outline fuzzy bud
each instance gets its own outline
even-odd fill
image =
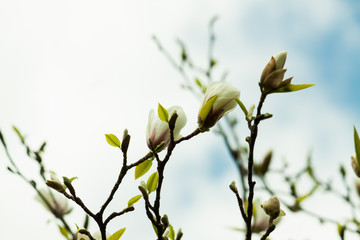
[[[269,201],[264,202],[261,206],[264,210],[266,214],[270,216],[270,218],[275,219],[279,216],[280,212],[280,201],[275,197],[273,197],[268,200]]]

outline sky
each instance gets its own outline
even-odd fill
[[[176,40],[181,39],[186,45],[191,58],[201,66],[207,66],[208,21],[214,16],[220,17],[215,25],[216,41],[214,55],[218,63],[214,71],[214,78],[219,79],[224,71],[228,72],[227,80],[241,91],[241,98],[245,105],[256,104],[259,98],[258,81],[262,70],[273,54],[287,49],[287,76],[294,76],[293,84],[312,83],[315,87],[296,93],[269,96],[263,110],[274,114],[273,118],[263,123],[260,127],[255,157],[260,158],[270,149],[274,149],[274,156],[279,162],[285,158],[296,168],[301,167],[310,151],[319,174],[325,181],[337,174],[339,162],[345,164],[350,171],[349,160],[353,152],[353,124],[360,129],[360,114],[357,98],[360,85],[358,80],[360,72],[360,5],[358,1],[322,0],[313,1],[255,0],[206,0],[103,1],[1,0],[0,5],[1,12],[0,59],[0,126],[15,160],[27,176],[32,177],[37,173],[36,165],[27,159],[25,153],[12,129],[14,124],[26,135],[28,143],[35,148],[47,140],[47,148],[44,157],[46,166],[61,176],[78,176],[75,186],[79,194],[92,209],[98,209],[106,198],[117,176],[122,154],[106,144],[104,133],[111,133],[121,136],[124,129],[128,129],[132,137],[129,150],[129,159],[135,161],[147,153],[145,133],[149,110],[156,108],[159,102],[164,106],[181,105],[189,118],[181,134],[191,133],[197,126],[198,100],[180,87],[183,80],[157,48],[152,39],[154,34],[172,55],[179,56],[180,52]],[[181,227],[187,239],[238,239],[243,236],[229,228],[240,225],[241,219],[234,196],[228,188],[229,183],[239,177],[220,138],[210,132],[178,146],[166,170],[162,211],[168,215],[176,230]],[[3,239],[37,239],[61,239],[52,218],[34,198],[34,191],[20,179],[5,170],[9,163],[2,149],[0,151],[0,231]],[[317,221],[300,214],[296,215],[288,214],[273,234],[274,239],[337,239],[335,226],[320,227]],[[144,217],[143,202],[139,201],[135,212],[115,221],[109,225],[109,232],[114,232],[120,228],[128,227],[122,239],[147,239],[155,237],[151,225]],[[117,211],[125,206],[128,199],[137,194],[139,182],[129,175],[110,207],[110,211]],[[308,206],[336,218],[341,218],[343,212],[334,208],[334,203],[324,196],[319,196]],[[83,217],[81,210],[75,207],[68,222],[81,224]],[[245,124],[239,126],[239,136],[243,140],[248,133]],[[239,109],[230,114],[241,116]],[[89,231],[96,231],[94,222]]]

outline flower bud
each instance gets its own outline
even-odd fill
[[[205,93],[204,97],[198,116],[198,125],[201,130],[205,131],[209,129],[215,125],[217,121],[221,119],[225,115],[234,109],[237,105],[235,98],[239,98],[240,94],[239,90],[229,84],[230,83],[212,82],[208,87]]]
[[[178,229],[176,240],[180,240],[181,239],[183,235],[182,230],[180,227],[179,230]]]
[[[264,69],[261,76],[260,81],[259,83],[263,91],[270,93],[281,87],[282,87],[291,83],[292,77],[287,79],[283,81],[285,73],[287,69],[284,69],[285,62],[286,60],[287,54],[286,50],[281,52],[272,57]]]
[[[152,109],[149,113],[148,123],[146,132],[147,146],[152,150],[164,142],[164,146],[157,150],[161,151],[167,147],[170,141],[170,132],[169,123],[165,122],[160,119],[158,115],[156,115],[154,110]],[[185,126],[187,119],[185,114],[183,110],[180,106],[173,106],[168,109],[169,115],[171,116],[170,120],[172,120],[171,123],[175,125],[173,130],[174,138],[175,140],[180,138],[180,133],[181,129]],[[178,118],[171,118],[176,113]]]
[[[163,223],[165,228],[166,228],[170,225],[169,224],[168,216],[165,214],[161,219],[162,223]],[[168,236],[167,234],[166,236]]]
[[[51,174],[50,177],[51,180],[47,180],[46,183],[49,187],[61,193],[65,192],[65,189],[63,185],[60,181],[56,176],[55,174]]]
[[[264,202],[261,206],[264,210],[266,214],[270,216],[270,218],[275,219],[279,216],[280,212],[280,204],[279,200],[275,197],[273,197],[268,200],[269,201]]]
[[[355,174],[359,177],[360,177],[360,171],[359,166],[357,160],[355,156],[351,156],[351,165]]]

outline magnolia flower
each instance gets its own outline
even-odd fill
[[[284,65],[286,60],[287,55],[287,51],[283,51],[273,56],[264,69],[261,76],[260,80],[260,84],[261,86],[265,91],[272,92],[279,88],[290,84],[293,77],[291,77],[283,81],[285,73],[287,69],[284,69]]]
[[[89,235],[88,237],[85,233],[81,233],[82,231],[83,230],[88,231],[84,229],[79,229],[77,236],[77,240],[90,240]],[[98,231],[94,233],[93,232],[92,237],[96,240],[102,240],[100,231]],[[106,235],[107,239],[109,236],[109,235],[107,232]]]
[[[259,233],[266,230],[268,227],[269,220],[269,216],[265,214],[265,212],[261,209],[261,205],[259,200],[257,200],[253,202],[253,213],[254,221],[253,219],[252,231],[256,233]]]
[[[46,189],[39,189],[39,194],[35,196],[35,199],[41,203],[47,210],[53,213],[58,216],[63,216],[67,214],[72,210],[68,204],[68,202],[66,198],[62,195],[57,192],[50,192],[50,190]]]
[[[198,116],[198,125],[201,130],[207,130],[215,125],[217,121],[221,119],[225,115],[234,109],[238,105],[234,98],[239,98],[240,94],[240,91],[228,83],[212,82],[208,87],[205,93],[204,97]]]
[[[165,149],[168,145],[170,141],[170,134],[169,123],[162,121],[157,114],[156,115],[153,109],[149,112],[148,123],[146,133],[147,144],[150,149],[152,149],[151,142],[154,148],[155,148],[161,144],[164,144],[159,151]],[[172,106],[167,110],[169,114],[170,118],[175,112],[178,116],[175,123],[175,127],[173,131],[174,137],[175,140],[180,138],[180,133],[181,129],[186,125],[187,119],[185,114],[183,110],[180,106]]]

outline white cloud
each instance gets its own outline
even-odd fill
[[[297,1],[290,3],[279,1],[238,2],[234,1],[159,1],[108,2],[84,1],[34,1],[28,2],[19,0],[4,3],[1,46],[0,89],[1,129],[4,133],[19,164],[29,176],[36,165],[27,161],[10,127],[14,123],[26,134],[31,145],[38,146],[45,138],[48,142],[46,165],[60,175],[79,176],[76,185],[79,193],[91,207],[98,208],[110,190],[121,162],[121,155],[105,143],[103,134],[112,132],[120,136],[124,128],[128,128],[132,138],[129,153],[130,160],[138,159],[148,151],[144,139],[148,111],[160,102],[165,106],[181,103],[189,118],[184,133],[195,129],[198,104],[190,94],[178,88],[181,78],[159,52],[150,37],[155,33],[174,54],[179,51],[173,42],[177,36],[187,41],[191,55],[198,62],[206,63],[200,56],[206,57],[207,24],[212,15],[219,14],[220,19],[215,26],[218,37],[215,53],[221,65],[214,76],[220,76],[224,67],[231,71],[228,80],[241,89],[241,97],[248,106],[258,99],[257,79],[271,55],[284,48],[290,50],[287,64],[289,75],[295,74],[295,83],[318,83],[316,87],[300,93],[270,97],[264,108],[275,115],[261,126],[257,156],[261,156],[270,148],[275,148],[275,153],[279,158],[283,156],[294,162],[301,162],[312,147],[317,167],[329,171],[322,173],[326,177],[336,170],[338,161],[346,160],[352,152],[352,121],[358,114],[352,109],[337,107],[335,98],[329,98],[316,66],[321,63],[311,61],[311,55],[302,49],[306,44],[313,44],[312,39],[341,24],[347,23],[345,38],[352,43],[357,27],[347,15],[348,6],[336,1]],[[237,175],[234,169],[214,182],[210,180],[207,165],[210,157],[208,147],[214,148],[221,144],[210,132],[194,141],[182,144],[169,164],[164,188],[170,192],[164,196],[164,210],[177,227],[182,227],[187,238],[220,239],[238,238],[239,234],[226,229],[242,221],[235,200],[227,186]],[[0,175],[0,189],[7,194],[0,201],[2,216],[0,224],[5,227],[2,232],[3,238],[17,240],[13,233],[20,228],[31,239],[59,238],[56,227],[46,223],[48,216],[40,204],[34,201],[31,189],[19,179],[7,172]],[[149,222],[144,220],[143,203],[139,202],[135,213],[126,217],[128,221],[116,220],[119,225],[128,227],[124,239],[145,239],[153,231]],[[139,192],[130,175],[127,180],[128,186],[121,189],[126,195],[118,194],[111,210],[119,210],[118,206],[126,203],[128,198]],[[301,235],[293,219],[279,229],[274,237],[281,240],[286,229],[296,230],[298,238],[315,235]],[[72,222],[81,223],[83,215],[80,210],[76,210]],[[247,134],[246,127],[240,127],[241,140]],[[110,226],[111,231],[118,230],[115,224]],[[0,165],[3,170],[7,164],[1,161]],[[132,229],[133,224],[142,230]],[[1,152],[0,159],[7,159]]]

